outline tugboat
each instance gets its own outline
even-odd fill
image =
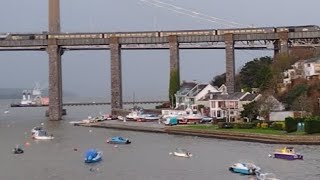
[[[276,158],[290,160],[294,160],[298,159],[303,160],[303,155],[296,153],[295,152],[293,147],[285,147],[281,149],[277,149],[273,154],[273,157]],[[268,155],[271,157],[272,157],[272,155]]]

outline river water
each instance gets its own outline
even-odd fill
[[[296,150],[304,155],[304,160],[289,161],[269,158],[268,154],[282,145],[275,145],[204,138],[197,137],[160,134],[104,129],[94,129],[69,125],[68,121],[81,120],[89,115],[98,114],[109,109],[109,106],[91,106],[67,107],[68,116],[64,117],[64,120],[57,122],[48,121],[44,116],[45,108],[11,108],[9,114],[2,113],[8,106],[9,101],[0,101],[0,180],[100,180],[104,179],[117,180],[215,180],[241,180],[250,179],[250,177],[232,173],[227,170],[232,163],[242,160],[251,161],[261,167],[263,171],[273,173],[282,180],[320,180],[320,146],[294,146]],[[35,141],[30,138],[30,130],[44,122],[44,127],[56,137],[51,141]],[[93,147],[103,151],[103,161],[95,165],[85,165],[83,161],[84,151]],[[105,143],[107,137],[117,135],[129,137],[133,144],[115,147]],[[191,151],[194,155],[191,159],[177,158],[168,154],[178,147],[182,147]],[[11,151],[16,144],[24,145],[25,153],[20,155],[13,155]],[[26,146],[26,142],[31,144]],[[75,147],[79,151],[74,151]]]

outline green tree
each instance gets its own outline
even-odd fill
[[[249,119],[249,121],[254,120],[252,119],[256,119],[259,114],[259,112],[257,106],[257,102],[253,101],[253,102],[243,105],[244,110],[240,112],[240,116],[243,118],[245,118],[245,117]]]
[[[177,91],[179,90],[180,86],[180,79],[179,72],[176,70],[172,70],[170,74],[170,78],[169,91],[169,99],[171,104],[175,104],[175,100],[174,96]]]
[[[301,100],[302,99],[303,99],[305,93],[307,93],[308,89],[308,85],[306,84],[299,84],[297,85],[291,89],[290,89],[288,93],[285,97],[285,102],[291,110],[293,108],[298,109],[300,109],[296,107],[298,106],[297,103],[299,104]],[[298,97],[303,96],[300,98]]]
[[[215,76],[214,78],[210,83],[211,85],[219,87],[223,84],[225,84],[226,80],[226,73],[223,73],[223,74]]]
[[[272,58],[267,56],[266,57],[262,57],[258,59],[254,59],[253,61],[247,62],[241,70],[239,74],[240,74],[240,87],[243,89],[258,88],[262,89],[262,90],[267,88],[269,82],[272,78],[272,73],[271,68]]]

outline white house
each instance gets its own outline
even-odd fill
[[[221,119],[226,118],[228,122],[229,121],[233,121],[239,117],[240,117],[240,113],[243,109],[243,105],[249,103],[258,99],[261,95],[259,94],[252,94],[248,92],[236,92],[234,93],[230,94],[224,93],[214,95],[213,93],[209,99],[210,111],[210,116],[219,119]]]
[[[179,91],[175,94],[176,102],[176,108],[187,109],[185,108],[190,107],[194,104],[198,104],[198,101],[202,98],[208,94],[208,92],[219,92],[219,90],[215,87],[210,84],[204,84],[192,82],[183,82],[180,87]],[[200,104],[202,104],[201,101]]]
[[[311,77],[318,76],[320,75],[320,57],[315,57],[317,58],[313,58],[305,60],[300,60],[293,64],[291,69],[289,69],[283,72],[283,76],[284,76],[283,80],[283,84],[287,85],[292,83],[292,80],[299,78],[310,79]]]
[[[313,76],[319,76],[320,74],[320,58],[318,57],[316,58],[312,58],[304,61],[304,76],[307,80],[308,79]]]

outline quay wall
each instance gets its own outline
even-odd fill
[[[135,122],[131,122],[131,125],[126,123],[118,121],[117,123],[113,123],[103,122],[87,124],[81,124],[80,126],[103,128],[115,129],[122,130],[137,131],[155,133],[163,133],[179,135],[193,136],[197,136],[201,137],[223,139],[228,140],[232,140],[252,142],[256,142],[270,144],[279,144],[302,145],[320,145],[320,135],[275,135],[252,133],[224,132],[226,131],[209,131],[190,129],[185,129],[178,127],[170,127],[161,125],[155,126],[150,126],[150,123]]]

